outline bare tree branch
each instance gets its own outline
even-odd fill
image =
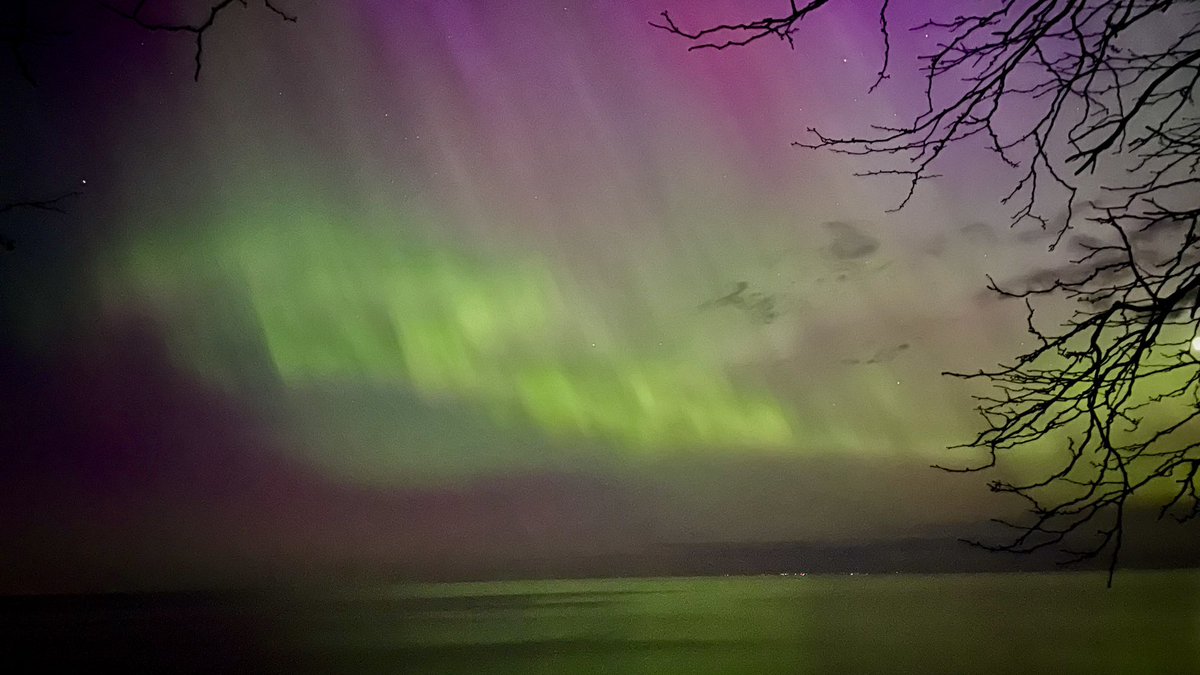
[[[667,11],[662,12],[663,23],[650,22],[650,25],[696,42],[688,50],[711,49],[720,50],[732,47],[744,46],[763,38],[773,36],[786,41],[790,46],[794,46],[793,36],[796,31],[796,25],[812,12],[827,4],[830,0],[811,0],[801,6],[792,0],[790,14],[777,18],[767,18],[744,23],[722,24],[690,33],[679,28],[672,19]]]
[[[71,197],[80,195],[81,193],[77,191],[69,191],[54,197],[40,200],[16,200],[0,202],[0,214],[23,209],[50,211],[58,213],[67,213],[61,206],[61,202]]]
[[[990,381],[993,393],[976,398],[984,429],[962,446],[987,452],[983,464],[942,469],[969,472],[993,470],[1003,458],[1048,447],[1060,459],[1057,467],[1028,482],[991,481],[991,491],[1016,496],[1029,510],[1020,522],[998,521],[1014,529],[1014,538],[1000,544],[971,542],[985,549],[1023,553],[1054,547],[1068,554],[1064,565],[1107,555],[1110,585],[1119,560],[1130,501],[1157,502],[1159,515],[1186,522],[1200,514],[1200,227],[1200,114],[1194,100],[1200,78],[1200,28],[1195,3],[1184,0],[991,0],[949,20],[932,19],[914,28],[939,35],[934,51],[919,58],[926,81],[923,110],[901,127],[878,126],[861,135],[832,136],[810,128],[814,139],[795,146],[881,160],[884,164],[856,175],[904,177],[908,185],[896,209],[906,206],[921,182],[933,178],[948,146],[979,139],[1016,175],[1003,203],[1013,205],[1012,225],[1030,222],[1049,233],[1053,251],[1073,229],[1087,234],[1069,239],[1081,252],[1064,267],[1032,275],[1014,288],[988,280],[994,294],[1024,300],[1034,347],[995,369],[947,375]],[[771,18],[684,31],[666,15],[657,27],[692,42],[690,49],[739,47],[772,35],[793,42],[803,18],[827,3],[814,1]],[[1085,209],[1077,209],[1078,176],[1126,176],[1102,186],[1100,195]],[[1035,302],[1075,308],[1067,322],[1044,329],[1035,320]],[[884,38],[884,66],[871,91],[884,80],[890,56],[885,1],[879,19]],[[1065,218],[1052,227],[1044,213],[1065,203]],[[1146,35],[1169,35],[1146,48]]]
[[[883,0],[880,8],[879,21],[881,36],[883,43],[883,54],[882,63],[876,79],[868,90],[868,93],[872,93],[885,79],[889,79],[888,70],[891,50],[890,37],[888,26],[887,14],[889,5],[889,0]]]
[[[193,79],[198,81],[201,72],[204,47],[204,35],[214,24],[219,15],[236,2],[243,7],[248,7],[248,0],[221,0],[209,6],[207,15],[204,21],[199,23],[168,23],[145,19],[145,7],[148,0],[138,0],[133,8],[127,11],[104,2],[103,6],[120,16],[136,23],[145,30],[156,31],[193,33],[196,46],[194,57],[195,66]],[[286,22],[297,23],[297,17],[283,11],[269,0],[263,0],[263,6]]]
[[[52,29],[39,23],[31,17],[27,0],[19,0],[10,11],[14,14],[11,18],[11,23],[0,24],[0,41],[5,44],[22,78],[32,86],[37,85],[26,51],[27,47],[41,45],[51,38],[60,38],[66,35],[64,31]]]
[[[65,214],[66,210],[60,205],[63,201],[79,195],[79,191],[70,191],[50,198],[38,200],[13,200],[0,202],[0,215],[22,210],[37,210]],[[11,252],[15,247],[15,242],[0,234],[0,249]]]

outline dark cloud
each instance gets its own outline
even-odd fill
[[[749,287],[748,282],[738,281],[731,292],[720,297],[706,301],[697,307],[702,311],[709,310],[720,307],[732,307],[745,312],[755,323],[769,323],[779,316],[774,295],[757,292],[746,292]]]
[[[1078,283],[1085,279],[1094,275],[1094,281],[1101,284],[1112,283],[1121,279],[1128,271],[1121,258],[1115,255],[1100,255],[1076,262],[1069,261],[1055,266],[1042,267],[1010,278],[1000,283],[1000,288],[1010,292],[1020,292],[1049,289],[1058,282],[1069,283]]]
[[[911,347],[910,343],[902,343],[892,346],[880,348],[870,357],[864,360],[851,358],[842,360],[842,363],[848,365],[870,365],[888,362],[894,359]]]
[[[960,229],[960,233],[966,238],[971,241],[983,243],[984,242],[989,243],[997,241],[997,235],[990,226],[985,223],[980,222],[976,222],[964,226]]]
[[[1059,239],[1061,233],[1070,225],[1070,229],[1074,230],[1087,223],[1088,214],[1095,214],[1095,206],[1090,202],[1077,202],[1072,204],[1070,214],[1065,208],[1052,217],[1047,219],[1044,225],[1024,226],[1015,227],[1017,241],[1040,243],[1049,247]]]
[[[1072,268],[1055,268],[1038,269],[1010,280],[1007,284],[1000,287],[1006,290],[1014,292],[1033,290],[1041,290],[1051,288],[1057,282],[1064,279],[1066,274],[1073,272]]]
[[[1048,228],[1037,227],[1017,228],[1015,237],[1018,242],[1025,243],[1029,243],[1048,244],[1053,242],[1056,231],[1052,231]]]
[[[1108,243],[1096,237],[1086,235],[1075,235],[1069,239],[1069,244],[1072,250],[1076,250],[1082,252],[1088,252],[1106,245]]]
[[[864,232],[860,224],[842,221],[831,221],[823,224],[831,233],[833,240],[828,249],[831,256],[839,260],[853,260],[865,258],[876,252],[880,245],[878,239]]]
[[[1159,219],[1148,223],[1143,227],[1128,233],[1131,240],[1135,243],[1156,242],[1164,239],[1173,246],[1178,246],[1177,240],[1181,237],[1188,224],[1187,220]]]

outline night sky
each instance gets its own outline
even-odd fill
[[[20,209],[0,215],[0,230],[17,248],[0,256],[0,431],[7,449],[0,485],[0,591],[100,589],[290,579],[359,567],[419,575],[452,568],[487,577],[523,560],[632,555],[667,543],[853,541],[953,532],[1013,506],[987,494],[983,480],[1033,469],[1037,452],[986,477],[943,474],[928,465],[972,463],[970,452],[946,450],[978,427],[967,385],[940,372],[984,368],[1021,351],[1025,308],[989,297],[985,275],[1021,281],[1060,264],[1071,247],[1050,255],[1038,231],[1009,231],[1010,208],[998,205],[1013,174],[970,143],[948,152],[940,174],[896,214],[904,183],[851,176],[868,165],[789,145],[813,128],[846,133],[911,117],[923,103],[914,57],[928,38],[920,32],[893,31],[892,77],[868,95],[882,59],[875,6],[833,8],[808,20],[794,50],[772,39],[741,50],[687,52],[687,43],[647,25],[664,9],[689,26],[780,10],[779,3],[637,1],[592,3],[527,0],[274,0],[299,21],[288,24],[256,2],[229,8],[208,33],[198,82],[189,35],[150,33],[91,3],[48,3],[43,19],[69,34],[43,37],[23,50],[36,86],[23,80],[14,59],[1,60],[0,200],[63,198],[60,212]],[[904,30],[928,14],[911,5],[891,17]]]

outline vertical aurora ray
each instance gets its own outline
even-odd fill
[[[647,25],[664,9],[691,27],[778,11],[778,0],[547,2],[540,0],[272,0],[299,20],[285,23],[258,2],[232,3],[205,37],[203,77],[193,83],[190,36],[145,32],[97,4],[54,0],[77,15],[71,34],[26,47],[40,86],[13,79],[9,123],[0,132],[9,197],[81,192],[63,210],[0,213],[0,233],[19,244],[0,258],[0,439],[8,453],[0,493],[0,530],[12,544],[0,587],[32,592],[162,585],[318,578],[324,570],[387,570],[386,574],[510,575],[509,561],[585,559],[579,573],[624,573],[604,561],[671,543],[816,541],[908,536],[1005,514],[981,480],[1030,476],[1062,462],[1061,447],[1026,448],[995,475],[949,475],[927,467],[973,460],[945,449],[979,430],[970,395],[990,393],[938,374],[989,367],[1024,348],[1024,306],[987,297],[985,273],[1002,283],[1046,277],[1073,256],[1065,245],[1049,255],[1042,234],[1007,230],[1002,167],[966,143],[947,150],[944,178],[925,185],[901,213],[887,213],[907,186],[852,177],[871,165],[789,146],[814,128],[841,135],[906,118],[924,106],[918,61],[925,37],[906,28],[954,3],[912,3],[895,11],[891,78],[867,95],[881,62],[876,2],[818,11],[793,49],[774,40],[742,50],[698,52]],[[149,2],[165,15],[204,4]]]
[[[862,17],[823,26],[834,45],[801,68],[770,50],[721,55],[688,54],[644,25],[661,7],[452,2],[400,4],[373,1],[314,8],[295,36],[270,23],[231,22],[205,68],[214,75],[163,104],[188,123],[179,128],[124,127],[121,153],[131,160],[121,179],[129,203],[97,276],[112,317],[131,311],[152,315],[178,368],[224,391],[258,390],[245,384],[268,382],[298,401],[281,425],[330,416],[296,392],[365,386],[415,393],[422,410],[480,416],[498,440],[530,430],[553,447],[581,445],[598,454],[658,456],[679,452],[928,456],[969,427],[969,414],[946,413],[964,401],[961,388],[939,381],[935,373],[1006,344],[1006,311],[988,311],[963,342],[947,328],[978,309],[962,277],[979,269],[955,241],[930,254],[955,206],[933,189],[907,213],[883,221],[891,196],[849,178],[849,165],[793,150],[786,143],[813,121],[889,115],[907,103],[878,97],[859,110],[837,105],[869,87],[876,58],[858,47]],[[697,309],[740,282],[771,301],[778,315],[768,323],[735,309]],[[873,244],[866,253],[845,254],[830,223],[854,223]],[[383,445],[402,423],[381,412],[363,422],[362,438]],[[144,200],[144,186],[166,184],[167,200]],[[914,346],[892,360],[866,362],[900,344]],[[400,441],[373,454],[416,455]],[[325,439],[316,454],[337,455],[341,441]],[[458,448],[466,465],[473,453],[506,451]],[[195,170],[185,178],[170,169],[184,163]]]
[[[204,242],[134,244],[122,264],[133,296],[165,320],[173,352],[200,377],[234,371],[200,344],[221,338],[208,326],[182,322],[183,317],[210,303],[249,307],[247,333],[261,335],[261,350],[284,385],[363,380],[414,388],[429,400],[444,398],[475,402],[502,421],[517,413],[554,437],[608,439],[636,450],[715,446],[783,447],[795,439],[783,406],[767,392],[750,392],[732,382],[718,364],[682,355],[643,353],[619,337],[603,350],[588,340],[585,299],[569,297],[548,266],[532,260],[506,262],[472,261],[458,253],[405,246],[401,240],[377,240],[308,212],[289,217],[283,226],[260,220],[251,228],[220,228]],[[194,296],[189,282],[203,276],[206,265],[229,274],[220,286],[244,294],[242,301]],[[237,320],[227,314],[209,317],[212,327]]]

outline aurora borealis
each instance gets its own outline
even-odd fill
[[[312,216],[302,212],[278,226],[262,220],[251,229],[218,234],[212,242],[187,242],[184,250],[136,249],[128,265],[136,296],[150,299],[155,312],[169,317],[174,306],[195,303],[187,295],[207,264],[231,273],[224,281],[245,289],[240,303],[250,310],[244,331],[262,337],[254,352],[263,353],[284,387],[324,381],[359,380],[408,387],[429,399],[452,398],[475,404],[500,422],[518,415],[553,437],[602,439],[635,449],[717,444],[779,446],[795,440],[779,403],[762,396],[741,396],[717,363],[705,362],[703,352],[665,356],[661,341],[658,350],[604,337],[602,320],[580,310],[549,271],[533,263],[459,260],[444,250],[408,251],[403,242],[347,235],[330,223],[305,223]],[[175,353],[202,378],[226,373],[232,380],[238,377],[205,330],[208,324],[235,320],[224,307],[220,316],[211,316],[171,337]],[[205,252],[202,260],[188,260],[188,250]]]
[[[1063,260],[1008,230],[999,168],[969,145],[949,156],[959,170],[923,187],[908,207],[891,214],[904,185],[852,177],[854,161],[788,146],[812,127],[848,130],[910,114],[921,101],[912,65],[923,35],[896,33],[897,75],[868,96],[880,59],[875,7],[821,14],[805,43],[701,54],[647,25],[666,6],[691,23],[753,11],[741,3],[480,1],[276,0],[299,19],[289,24],[254,2],[226,13],[206,36],[201,77],[190,79],[194,45],[187,36],[146,32],[111,12],[73,2],[46,13],[76,37],[30,50],[34,88],[6,61],[3,196],[78,191],[60,213],[36,211],[7,216],[0,228],[20,246],[0,259],[0,342],[8,351],[3,434],[16,446],[0,524],[31,552],[4,580],[13,588],[37,587],[48,560],[64,587],[119,587],[136,579],[231,577],[360,564],[412,569],[513,559],[617,552],[665,543],[900,536],[995,515],[980,479],[931,472],[929,464],[961,461],[945,448],[976,428],[968,387],[939,373],[988,367],[1021,346],[1024,309],[987,297],[984,274],[1018,280]],[[188,15],[184,3],[164,3],[163,19]]]

